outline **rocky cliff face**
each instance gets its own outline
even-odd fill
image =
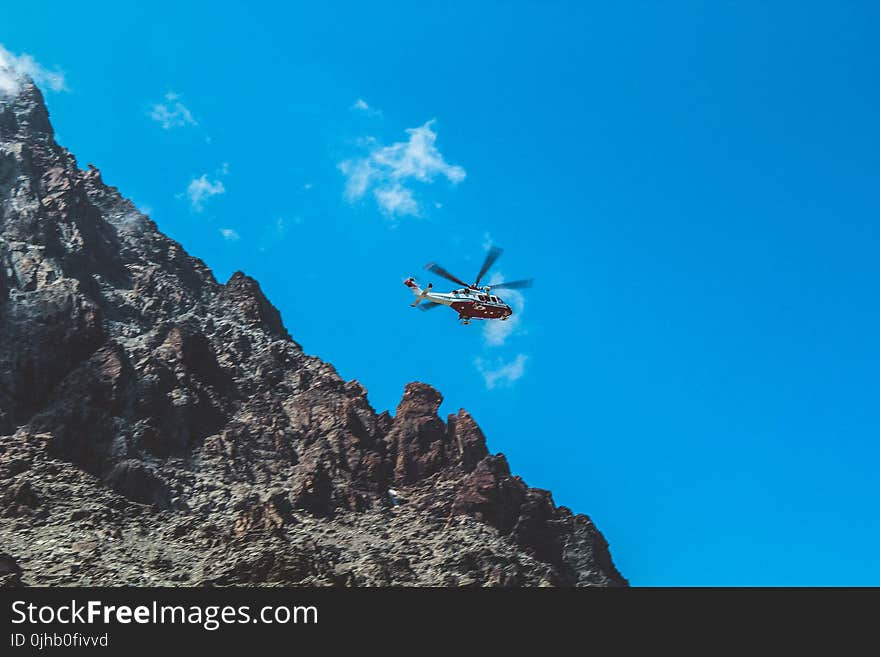
[[[410,382],[394,415],[373,411],[359,382],[342,380],[331,365],[302,352],[255,280],[236,272],[226,284],[217,282],[208,268],[163,234],[91,166],[82,171],[71,154],[56,144],[40,90],[26,80],[18,94],[0,98],[0,579],[6,583],[119,585],[204,584],[466,585],[625,585],[611,560],[605,540],[589,518],[555,505],[549,492],[531,488],[511,473],[503,455],[489,455],[481,430],[466,410],[442,420],[436,413],[443,397],[427,384]]]

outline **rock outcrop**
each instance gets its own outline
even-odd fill
[[[303,352],[255,281],[239,271],[223,284],[103,179],[95,167],[80,168],[73,155],[56,143],[41,92],[26,79],[16,95],[0,97],[0,483],[0,546],[16,555],[0,554],[0,584],[158,585],[163,584],[478,585],[626,585],[612,563],[607,544],[589,518],[555,505],[549,492],[531,488],[511,473],[504,455],[489,454],[482,431],[466,410],[440,419],[441,394],[426,383],[408,383],[394,415],[374,412],[360,383],[342,380],[331,365]]]

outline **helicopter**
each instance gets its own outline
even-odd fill
[[[424,269],[464,287],[448,293],[432,293],[433,284],[429,283],[425,289],[420,288],[413,277],[407,278],[404,283],[417,298],[411,305],[425,311],[441,306],[447,306],[458,312],[461,324],[468,325],[472,319],[487,320],[495,319],[505,321],[513,314],[512,308],[493,292],[502,289],[521,289],[531,287],[533,280],[529,279],[480,286],[480,281],[504,251],[500,247],[491,247],[488,252],[474,283],[468,284],[435,263],[426,264]]]

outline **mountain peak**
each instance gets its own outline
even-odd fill
[[[279,312],[264,295],[258,282],[254,279],[240,271],[235,271],[227,282],[221,292],[221,297],[229,302],[235,309],[242,322],[251,324],[260,328],[269,334],[282,339],[291,340],[290,336],[284,326]]]
[[[435,415],[443,400],[442,394],[434,388],[428,384],[420,382],[411,382],[406,385],[403,396],[396,412],[397,416],[406,415]]]
[[[15,138],[30,139],[37,137],[51,139],[54,135],[48,112],[42,92],[29,76],[17,73],[10,68],[0,69],[0,139],[6,140]]]

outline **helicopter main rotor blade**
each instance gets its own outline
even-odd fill
[[[440,266],[434,263],[425,264],[425,269],[467,288],[470,287],[467,283],[456,277]]]
[[[442,305],[444,304],[433,302],[426,302],[419,305],[418,308],[423,311],[427,311]]]
[[[522,289],[531,287],[533,283],[533,279],[525,279],[516,281],[499,283],[499,284],[491,286],[491,290],[508,289]]]
[[[501,248],[492,246],[489,250],[474,284],[475,286],[479,285],[480,281],[502,253],[503,251]]]

